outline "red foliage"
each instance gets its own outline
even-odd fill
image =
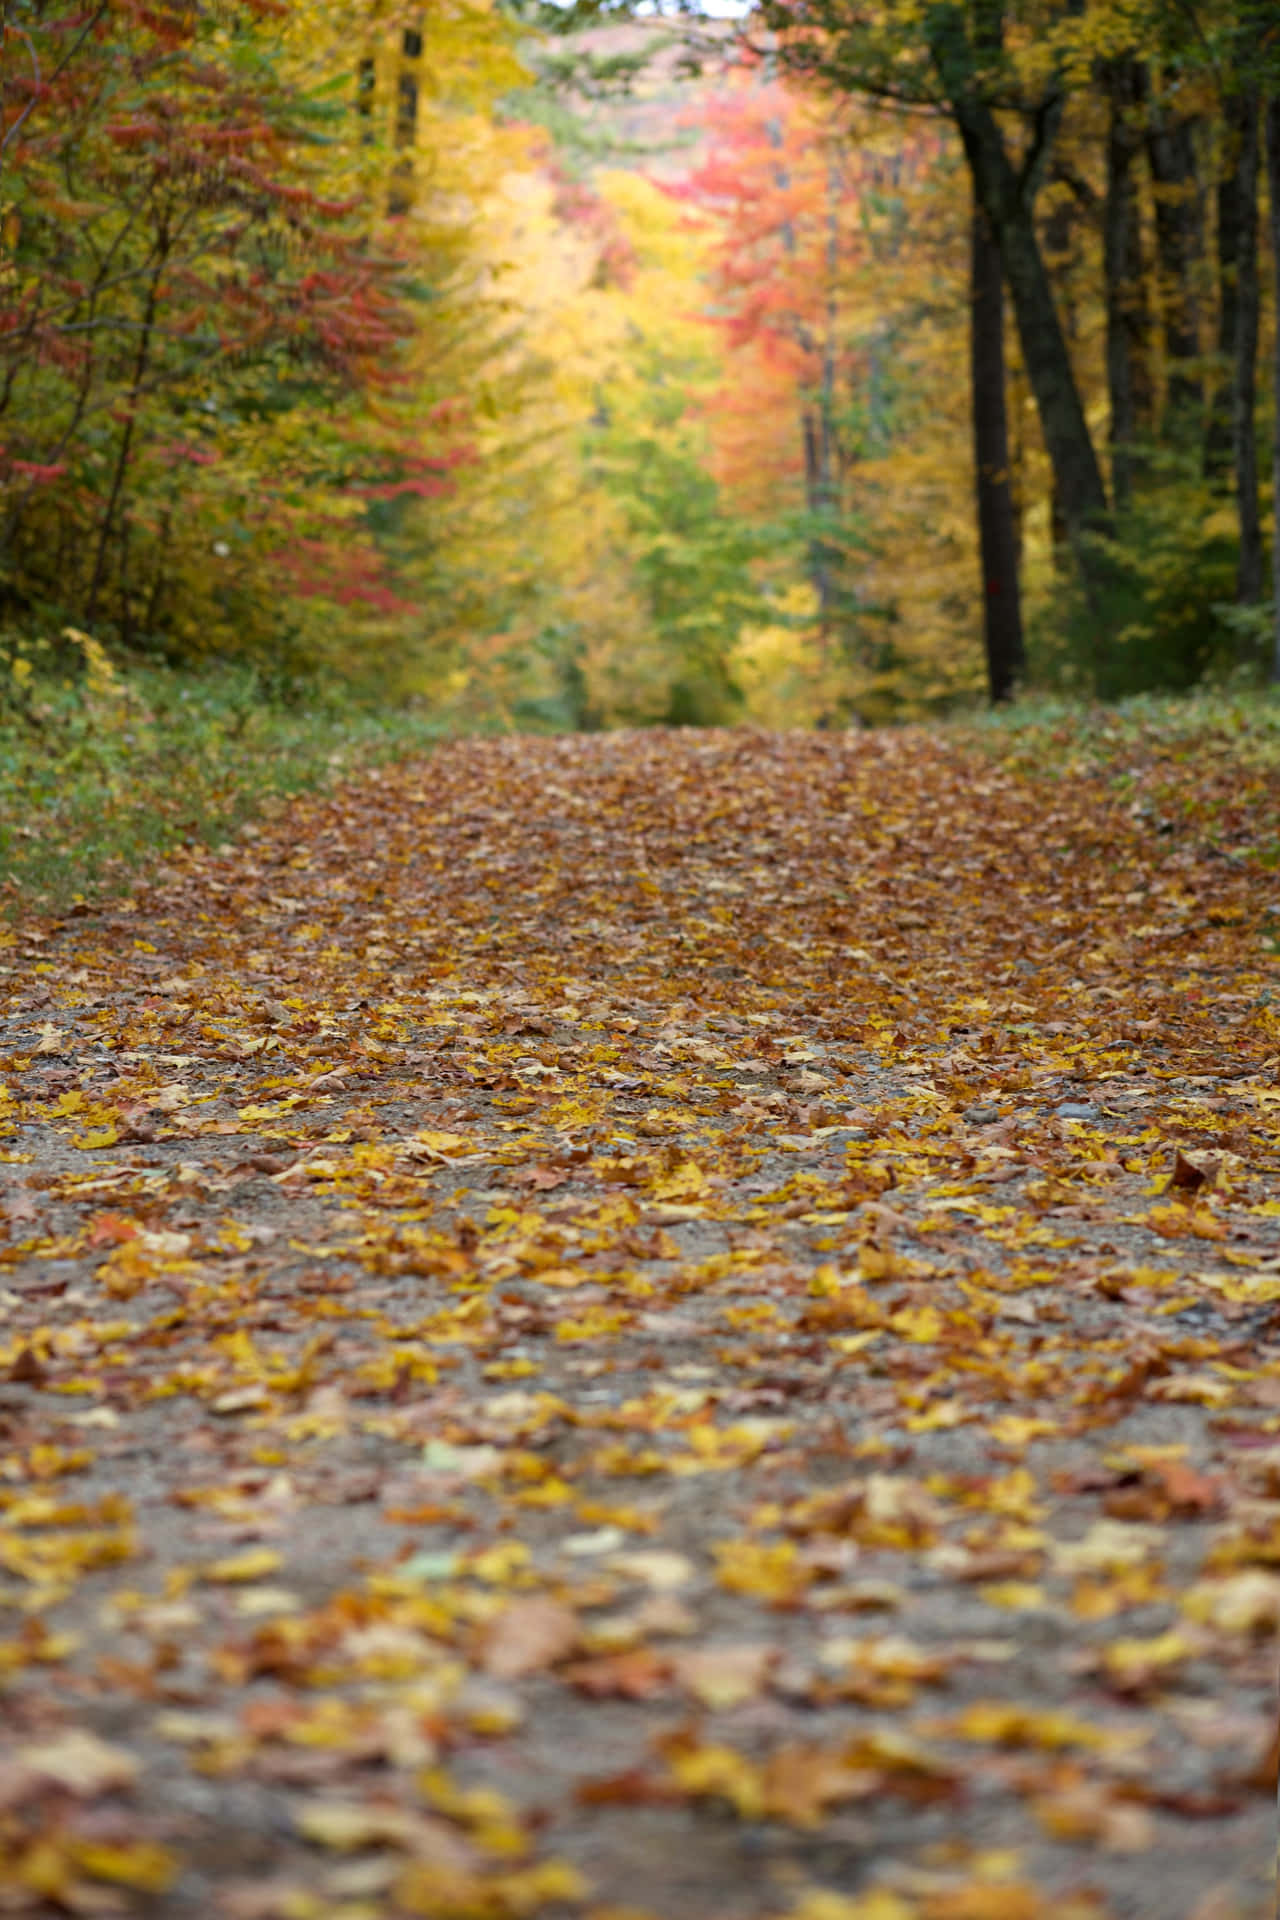
[[[596,193],[590,184],[570,174],[552,154],[545,163],[554,187],[553,211],[557,219],[588,234],[597,248],[597,279],[603,284],[616,285],[625,291],[631,285],[636,265],[634,247],[621,227],[616,211]]]

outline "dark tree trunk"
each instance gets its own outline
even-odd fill
[[[985,105],[968,97],[957,104],[956,117],[980,202],[998,241],[1022,350],[1069,535],[1086,580],[1092,569],[1085,535],[1108,530],[1108,502],[1033,218],[1032,195],[1015,173],[994,115]]]
[[[126,487],[145,379],[148,373],[153,335],[158,315],[162,274],[169,250],[168,238],[162,234],[157,243],[155,263],[144,300],[139,333],[125,406],[125,414],[109,492],[98,530],[93,568],[84,611],[85,624],[92,630],[105,584],[111,543]]]
[[[1280,684],[1280,325],[1276,326],[1273,342],[1273,402],[1274,406],[1272,456],[1273,476],[1272,587],[1274,598],[1274,626],[1270,676],[1274,684]],[[1269,226],[1274,286],[1280,287],[1280,94],[1269,99],[1266,110],[1265,137],[1269,208]]]
[[[1074,264],[1076,209],[1071,199],[1060,197],[1040,224],[1040,240],[1046,268],[1053,286],[1069,356],[1077,339],[1077,323],[1072,268]],[[1072,571],[1073,552],[1071,531],[1063,505],[1060,484],[1055,473],[1050,484],[1049,517],[1052,559],[1055,572],[1066,579]]]
[[[1166,105],[1156,101],[1149,117],[1146,146],[1154,188],[1156,247],[1167,376],[1167,437],[1178,438],[1188,430],[1185,422],[1198,421],[1203,402],[1203,386],[1198,364],[1200,349],[1200,303],[1198,281],[1204,253],[1204,213],[1196,167],[1196,119],[1173,115]]]
[[[1154,410],[1150,358],[1150,315],[1142,250],[1141,217],[1137,164],[1144,139],[1138,117],[1145,98],[1145,72],[1139,60],[1129,57],[1107,63],[1104,72],[1110,107],[1107,146],[1107,183],[1103,222],[1112,495],[1118,509],[1128,504],[1142,467],[1141,440],[1151,432]]]
[[[1219,374],[1205,436],[1204,467],[1206,477],[1225,487],[1229,474],[1234,476],[1240,537],[1237,596],[1242,603],[1255,603],[1262,595],[1262,553],[1258,498],[1255,410],[1259,318],[1258,253],[1258,167],[1259,99],[1256,89],[1244,86],[1225,101],[1225,149],[1217,192],[1219,309]]]
[[[1256,98],[1236,91],[1224,102],[1223,149],[1216,192],[1218,313],[1217,374],[1205,429],[1203,466],[1206,477],[1225,484],[1232,466],[1234,369],[1236,364],[1240,307],[1240,270],[1249,188],[1247,178],[1251,159],[1256,170],[1256,128],[1252,142],[1249,136],[1249,121],[1256,116]],[[1256,185],[1253,194],[1256,218]]]
[[[1237,325],[1232,377],[1232,436],[1240,546],[1237,576],[1237,601],[1252,606],[1261,600],[1263,587],[1263,547],[1259,507],[1256,420],[1257,361],[1259,336],[1258,177],[1259,147],[1259,96],[1255,87],[1247,90],[1240,169],[1241,224],[1237,264]]]
[[[1017,169],[1011,161],[1002,128],[982,89],[977,58],[999,48],[1002,31],[1000,5],[988,3],[981,11],[976,50],[962,9],[952,4],[928,10],[930,57],[963,145],[976,199],[986,215],[1000,251],[1024,360],[1083,585],[1093,599],[1108,570],[1103,554],[1089,536],[1110,529],[1107,496],[1035,226],[1034,199],[1061,118],[1065,97],[1054,90],[1045,95],[1031,119],[1029,149]]]
[[[1018,563],[1019,555],[1009,465],[1003,325],[1003,276],[1000,252],[981,207],[974,204],[971,233],[971,370],[976,499],[983,583],[984,633],[991,703],[1010,700],[1025,669]]]

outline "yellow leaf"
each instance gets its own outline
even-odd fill
[[[797,1547],[792,1541],[766,1542],[736,1539],[714,1543],[713,1549],[717,1562],[717,1579],[720,1585],[731,1591],[778,1603],[788,1602],[807,1585],[809,1576],[800,1564]]]
[[[710,1647],[690,1651],[677,1657],[673,1664],[678,1679],[695,1697],[712,1710],[728,1709],[758,1697],[777,1652],[774,1647],[762,1644]]]
[[[905,1308],[891,1315],[888,1323],[890,1328],[906,1339],[915,1343],[928,1344],[936,1343],[941,1337],[945,1324],[943,1317],[936,1308],[929,1306],[915,1308]]]
[[[658,1200],[674,1201],[695,1199],[705,1193],[709,1184],[707,1175],[693,1161],[686,1161],[677,1166],[674,1170],[655,1181],[651,1189],[653,1197]]]
[[[1190,1640],[1176,1629],[1170,1629],[1161,1634],[1146,1638],[1128,1638],[1115,1641],[1103,1651],[1104,1665],[1113,1676],[1125,1680],[1140,1676],[1149,1671],[1162,1670],[1178,1665],[1193,1654],[1195,1648]]]
[[[762,1778],[758,1768],[731,1747],[714,1745],[703,1745],[672,1755],[669,1764],[676,1782],[692,1796],[727,1799],[743,1819],[758,1819],[763,1815],[765,1799]]]
[[[1244,1635],[1262,1632],[1273,1632],[1280,1624],[1280,1576],[1258,1568],[1250,1568],[1222,1580],[1199,1582],[1188,1591],[1182,1601],[1182,1608],[1189,1618],[1227,1633]]]
[[[1035,1888],[1024,1884],[994,1884],[986,1882],[972,1882],[966,1886],[942,1891],[931,1896],[925,1911],[928,1920],[1053,1920],[1054,1915],[1065,1915],[1065,1906],[1053,1904]]]
[[[1047,1609],[1050,1604],[1043,1589],[1034,1583],[1012,1580],[980,1586],[977,1594],[986,1604],[1013,1610],[1037,1611]]]
[[[74,1839],[70,1845],[70,1857],[79,1870],[92,1878],[131,1888],[146,1893],[163,1893],[171,1887],[180,1870],[180,1861],[162,1846],[141,1841],[115,1845],[102,1841]]]
[[[253,1583],[279,1571],[283,1563],[283,1556],[274,1549],[256,1548],[235,1556],[227,1557],[210,1563],[200,1570],[200,1578],[208,1582],[223,1584]]]
[[[1022,1447],[1033,1439],[1050,1435],[1059,1431],[1059,1423],[1054,1420],[1033,1416],[1023,1416],[1008,1414],[990,1423],[987,1429],[989,1434],[999,1445],[1007,1447]]]
[[[827,1890],[814,1891],[802,1897],[798,1905],[788,1910],[783,1920],[918,1920],[919,1909],[888,1888],[874,1888],[862,1894],[846,1895]]]
[[[644,1584],[659,1593],[673,1592],[692,1581],[695,1571],[692,1561],[682,1554],[668,1549],[656,1548],[622,1552],[612,1555],[607,1562],[609,1569]]]
[[[1018,1701],[980,1700],[969,1704],[939,1728],[953,1737],[1013,1747],[1035,1747],[1054,1750],[1076,1747],[1091,1749],[1128,1748],[1141,1743],[1149,1736],[1145,1730],[1128,1732],[1105,1729],[1056,1709],[1038,1710]]]

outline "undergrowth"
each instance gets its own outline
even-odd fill
[[[1280,771],[1280,691],[1214,686],[1183,694],[1139,694],[1109,705],[1069,698],[1029,694],[1008,705],[965,717],[953,723],[951,731],[971,738],[1013,770],[1068,777],[1119,774],[1135,754],[1177,760],[1199,752],[1229,750],[1243,764]]]
[[[121,673],[92,638],[75,634],[72,656],[11,643],[0,662],[0,895],[13,910],[60,911],[81,899],[120,891],[140,868],[181,843],[222,841],[244,822],[303,790],[323,785],[365,766],[428,750],[441,731],[427,714],[355,706],[347,693],[321,686],[272,688],[253,669],[225,667],[196,672],[150,666]]]
[[[346,687],[270,684],[253,668],[229,665],[197,672],[148,665],[121,672],[94,639],[71,631],[57,649],[0,637],[0,897],[14,910],[62,911],[80,899],[122,890],[136,872],[181,843],[222,841],[255,815],[269,812],[291,795],[374,765],[425,752],[451,729],[429,710],[358,703]],[[1005,708],[954,719],[946,731],[1021,776],[1097,780],[1157,826],[1205,807],[1204,789],[1184,777],[1207,758],[1220,762],[1221,818],[1198,823],[1230,844],[1233,782],[1250,802],[1250,855],[1266,867],[1280,866],[1280,693],[1217,688],[1176,696],[1140,695],[1109,706],[1056,697],[1028,696]],[[1259,815],[1269,823],[1258,839]]]
[[[1159,837],[1193,834],[1198,845],[1223,858],[1274,871],[1280,869],[1280,690],[1210,687],[1182,695],[1140,695],[1110,706],[1036,697],[954,723],[952,736],[983,751],[1017,775],[1060,783],[1092,782],[1108,800],[1123,805],[1138,828]],[[1259,903],[1274,915],[1275,903]]]

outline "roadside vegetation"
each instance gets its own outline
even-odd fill
[[[9,656],[0,724],[0,894],[11,910],[64,911],[85,897],[121,892],[136,871],[182,844],[217,844],[301,790],[332,784],[360,768],[427,748],[440,730],[425,716],[364,708],[320,685],[271,686],[251,667],[226,666],[184,671],[155,665],[119,672],[99,644],[83,636],[60,647],[14,649]]]

